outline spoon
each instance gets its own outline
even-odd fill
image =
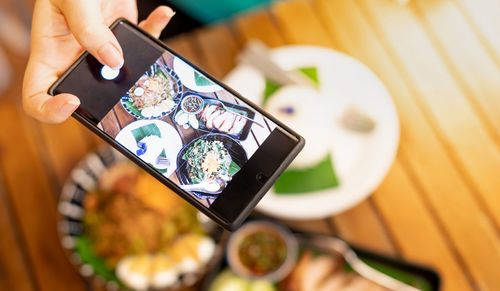
[[[213,101],[219,102],[225,110],[230,112],[235,115],[239,116],[252,122],[256,124],[262,128],[266,128],[262,124],[242,114],[235,112],[234,111],[227,108],[225,104],[221,101],[216,99],[213,99]]]
[[[208,181],[204,181],[200,183],[196,184],[185,185],[181,185],[181,188],[186,191],[199,192],[201,192],[209,194],[219,194],[224,190],[226,186],[226,182],[223,179],[219,178],[214,179],[216,180]]]
[[[327,251],[334,252],[340,254],[356,273],[369,280],[391,290],[400,291],[419,291],[419,289],[406,284],[391,277],[375,269],[363,262],[346,242],[338,238],[318,235],[312,235],[296,234],[296,238],[300,244],[307,245]]]

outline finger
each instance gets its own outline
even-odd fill
[[[62,122],[71,116],[72,113],[77,109],[80,104],[79,98],[71,94],[60,94],[55,96],[51,96],[45,93],[40,93],[29,98],[24,99],[23,105],[26,112],[33,117],[43,122],[50,123],[58,123]]]
[[[139,24],[140,27],[155,37],[158,38],[163,30],[175,14],[175,13],[170,7],[164,6],[159,6],[144,20]]]
[[[74,1],[66,1],[61,0],[55,2],[64,15],[72,32],[79,43],[91,54],[98,59],[101,63],[113,68],[119,68],[123,66],[123,53],[121,47],[116,38],[104,22],[104,19],[101,13],[100,1],[96,0]]]

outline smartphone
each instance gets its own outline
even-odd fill
[[[234,230],[240,225],[304,146],[304,138],[225,85],[199,68],[158,40],[125,19],[118,19],[110,27],[123,49],[124,65],[119,71],[100,64],[93,56],[86,52],[50,87],[48,94],[70,93],[80,97],[81,104],[72,116],[78,120],[135,163],[227,230]]]

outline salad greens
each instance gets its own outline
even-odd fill
[[[225,181],[230,181],[232,176],[238,172],[240,168],[232,159],[229,153],[222,142],[217,140],[213,141],[199,139],[190,147],[182,157],[183,160],[187,161],[187,172],[191,183],[197,184],[206,181],[213,180],[217,178],[221,178]]]

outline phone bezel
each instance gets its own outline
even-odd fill
[[[182,60],[206,76],[212,81],[220,86],[247,104],[254,110],[258,112],[279,126],[289,138],[297,140],[295,147],[288,153],[286,158],[281,162],[273,173],[253,196],[252,200],[248,204],[244,206],[244,209],[235,220],[230,221],[224,217],[223,213],[218,213],[197,201],[194,197],[154,169],[125,148],[96,126],[92,120],[76,111],[71,116],[77,120],[96,134],[103,139],[114,148],[131,160],[144,170],[192,204],[203,213],[208,216],[226,229],[232,231],[243,222],[260,200],[268,191],[281,174],[290,164],[304,146],[305,142],[304,138],[272,116],[264,110],[251,101],[244,97],[234,90],[191,62],[161,41],[124,18],[119,18],[110,25],[111,30],[124,23],[129,28],[138,32],[149,41],[159,46]],[[85,59],[89,54],[86,50],[61,76],[49,89],[48,93],[54,97],[56,89]]]

